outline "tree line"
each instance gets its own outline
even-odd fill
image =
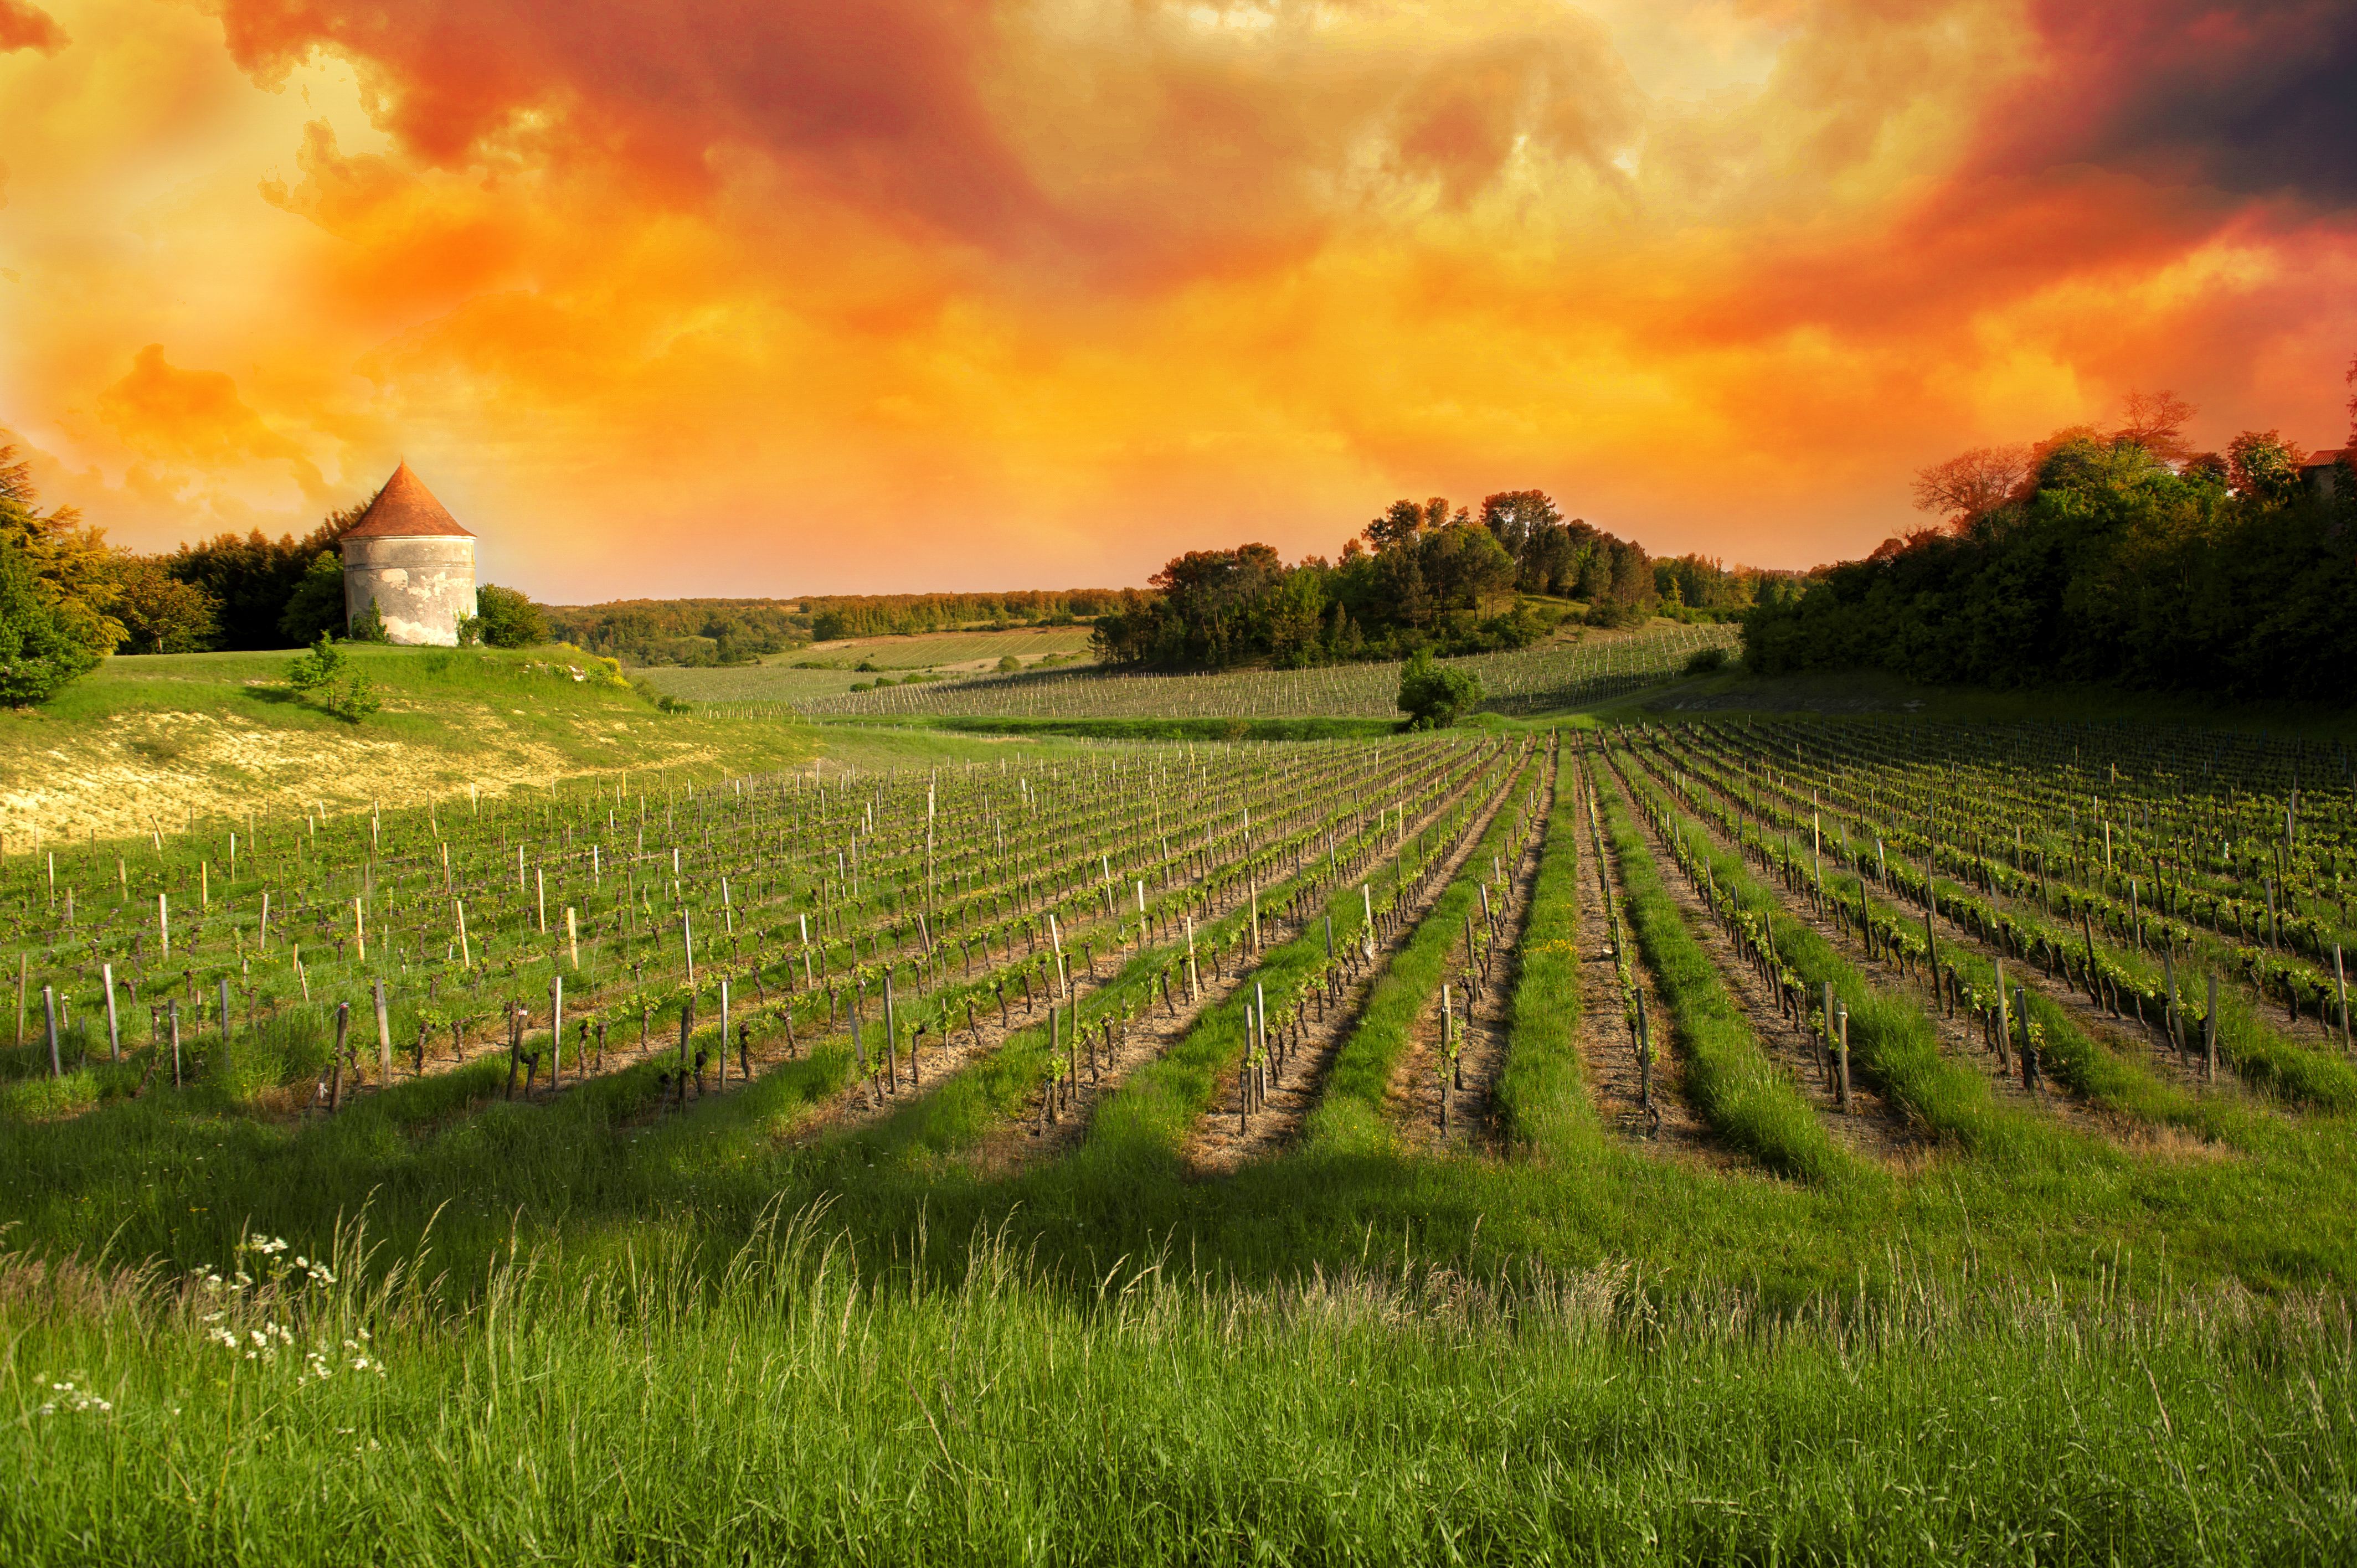
[[[1168,670],[1206,670],[1254,664],[1296,667],[1355,660],[1404,659],[1420,651],[1458,654],[1528,646],[1577,611],[1587,625],[1628,626],[1660,612],[1709,616],[1736,613],[1753,603],[1769,575],[1697,555],[1655,560],[1641,545],[1563,515],[1544,491],[1528,489],[1491,494],[1476,511],[1438,498],[1396,500],[1346,543],[1338,560],[1312,556],[1288,566],[1274,548],[1259,543],[1181,554],[1154,575],[1147,591],[1127,590],[1096,622],[1092,639],[1101,656],[1119,665]]]
[[[554,607],[548,612],[557,634],[585,649],[641,665],[726,665],[746,663],[812,642],[973,628],[1005,629],[1020,626],[1071,625],[1119,605],[1120,594],[1111,588],[814,596],[800,599],[718,599],[630,600],[587,607]]]
[[[1116,608],[1121,596],[1115,589],[1084,589],[813,596],[802,601],[813,641],[970,628],[1006,629],[1017,626],[1065,625]]]
[[[2031,446],[1975,448],[1918,475],[1916,502],[1943,522],[1888,540],[1867,558],[1817,570],[1796,593],[1765,597],[1743,620],[1744,664],[1761,674],[1866,666],[1927,682],[2017,688],[2085,681],[2147,690],[2346,703],[2357,653],[2357,399],[2351,398],[2352,447],[2321,463],[2271,432],[2244,431],[2220,451],[2194,450],[2183,432],[2196,410],[2170,393],[2132,396],[2115,427],[2072,426]]]
[[[708,666],[743,664],[809,641],[809,617],[797,602],[770,599],[689,598],[668,600],[628,600],[585,607],[549,607],[547,613],[553,634],[588,651],[616,658],[633,665]]]
[[[0,443],[0,703],[38,702],[110,653],[140,654],[289,649],[315,644],[321,633],[382,641],[382,621],[372,613],[349,625],[339,541],[365,513],[369,502],[331,513],[303,537],[226,533],[152,556],[112,546],[70,506],[41,510],[28,467],[13,446]],[[522,647],[548,639],[542,608],[516,590],[486,584],[479,588],[477,615],[462,619],[460,637],[495,646]]]

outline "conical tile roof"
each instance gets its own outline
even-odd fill
[[[358,522],[342,535],[343,539],[401,536],[473,538],[471,532],[460,526],[404,462],[400,464]]]

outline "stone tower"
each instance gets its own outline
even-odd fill
[[[457,646],[458,617],[476,614],[475,537],[461,527],[403,462],[356,524],[340,537],[348,618],[359,618],[373,600],[393,644]]]

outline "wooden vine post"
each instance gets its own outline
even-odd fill
[[[2215,1082],[2217,1065],[2218,1007],[2218,980],[2214,970],[2208,975],[2207,1009],[2204,1023],[2205,1077],[2208,1081]]]
[[[110,1061],[121,1061],[120,1030],[114,982],[110,962],[102,966],[108,1028]]]
[[[1837,1069],[1838,1104],[1843,1114],[1850,1114],[1853,1111],[1847,1032],[1848,1012],[1846,1003],[1837,1001],[1835,1004],[1835,1032]]]
[[[393,1072],[392,1058],[392,1044],[386,988],[382,978],[374,980],[372,990],[373,1008],[380,1049],[380,1078],[382,1084],[390,1085]]]

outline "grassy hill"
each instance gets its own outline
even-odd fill
[[[909,741],[835,732],[823,737],[808,725],[662,714],[645,696],[558,650],[427,650],[355,646],[349,650],[382,696],[382,710],[355,725],[330,715],[286,685],[287,653],[227,653],[113,658],[41,709],[0,712],[0,832],[10,853],[28,845],[31,835],[112,836],[174,827],[194,815],[326,802],[331,807],[418,801],[478,789],[490,795],[578,774],[691,768],[743,771],[803,763],[821,754],[853,761],[885,760]]]

